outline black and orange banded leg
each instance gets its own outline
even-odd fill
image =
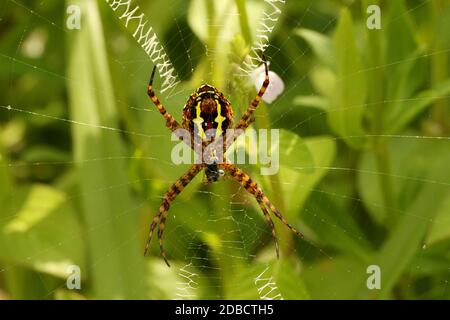
[[[276,235],[275,226],[271,217],[270,216],[269,212],[265,206],[261,198],[260,197],[256,197],[256,199],[264,215],[265,219],[267,223],[271,229],[273,239],[274,239],[276,251],[277,259],[279,259],[279,246],[278,239]]]
[[[197,164],[199,165],[194,165],[182,176],[172,185],[164,196],[158,212],[154,217],[152,222],[150,228],[148,239],[145,248],[144,255],[146,255],[148,251],[153,235],[155,228],[159,223],[158,230],[158,237],[161,254],[163,257],[167,265],[170,267],[166,254],[163,247],[163,238],[162,238],[166,220],[168,215],[168,211],[171,203],[182,191],[203,168],[203,165]]]
[[[153,82],[156,70],[156,66],[154,66],[149,83],[148,88],[148,95],[159,111],[162,114],[166,121],[166,126],[173,132],[178,129],[182,128],[181,126],[172,115],[169,114],[156,96],[154,91],[153,88]]]
[[[237,124],[235,128],[237,131],[238,129],[245,130],[251,123],[251,121],[250,121],[254,111],[255,111],[259,104],[270,83],[268,66],[266,60],[267,59],[263,56],[264,63],[265,69],[265,79],[257,95],[251,103],[250,105],[242,117]]]
[[[226,163],[219,166],[219,167],[227,172],[236,180],[251,194],[255,197],[263,212],[265,216],[268,223],[272,230],[272,235],[276,238],[275,232],[275,228],[271,219],[270,215],[268,220],[267,215],[268,212],[266,206],[273,212],[275,216],[293,232],[298,236],[303,238],[303,234],[296,230],[284,217],[276,208],[264,194],[259,186],[250,178],[251,177],[233,164]],[[276,242],[277,258],[279,255],[278,243],[276,239],[275,244]]]

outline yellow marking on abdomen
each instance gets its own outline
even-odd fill
[[[215,121],[217,124],[216,135],[216,139],[223,133],[222,124],[226,119],[226,117],[223,117],[221,114],[221,106],[220,102],[216,99],[215,99],[217,106],[217,112],[218,114],[216,118],[215,117]]]
[[[196,117],[193,121],[196,125],[200,135],[200,136],[203,141],[206,137],[205,133],[202,127],[204,120],[201,116],[201,101],[200,101],[197,106],[196,109]]]

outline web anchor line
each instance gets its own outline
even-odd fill
[[[162,81],[160,92],[164,92],[175,87],[179,82],[179,81],[172,63],[147,18],[138,5],[134,5],[131,0],[105,0],[111,8],[118,16],[119,20],[123,21],[126,28],[132,30],[134,39],[138,42],[150,58],[153,63],[157,68]]]

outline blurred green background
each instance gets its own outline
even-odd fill
[[[273,242],[256,202],[229,178],[211,186],[203,186],[201,174],[173,203],[164,235],[165,246],[173,267],[165,267],[155,240],[149,258],[142,255],[149,224],[167,188],[188,168],[172,164],[170,134],[145,92],[152,62],[105,1],[84,0],[58,1],[0,0],[0,299],[255,299],[266,298],[307,299],[450,299],[450,98],[450,2],[443,0],[370,0],[289,0],[279,7],[283,10],[266,52],[271,68],[285,81],[286,89],[274,103],[262,105],[256,112],[255,128],[280,128],[280,170],[277,176],[262,176],[257,166],[244,166],[284,215],[305,234],[305,240],[298,239],[276,221],[282,255],[277,262]],[[204,81],[212,82],[229,97],[238,118],[256,93],[246,78],[235,76],[255,37],[262,11],[270,7],[261,0],[155,0],[138,2],[164,46],[182,82],[169,94],[157,94],[165,106],[177,119],[190,93]],[[72,4],[81,6],[81,30],[68,30],[66,7]],[[369,30],[366,25],[368,5],[380,5],[382,30]],[[379,265],[381,272],[381,289],[369,290],[366,283],[369,265]],[[81,290],[68,290],[66,282],[71,264],[81,267]],[[161,81],[155,80],[158,93]]]

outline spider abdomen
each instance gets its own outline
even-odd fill
[[[201,140],[210,142],[214,141],[217,137],[225,135],[227,129],[232,127],[233,111],[229,102],[222,93],[212,86],[205,84],[196,90],[189,98],[183,110],[183,127],[190,131],[191,135],[196,138],[200,138]]]

